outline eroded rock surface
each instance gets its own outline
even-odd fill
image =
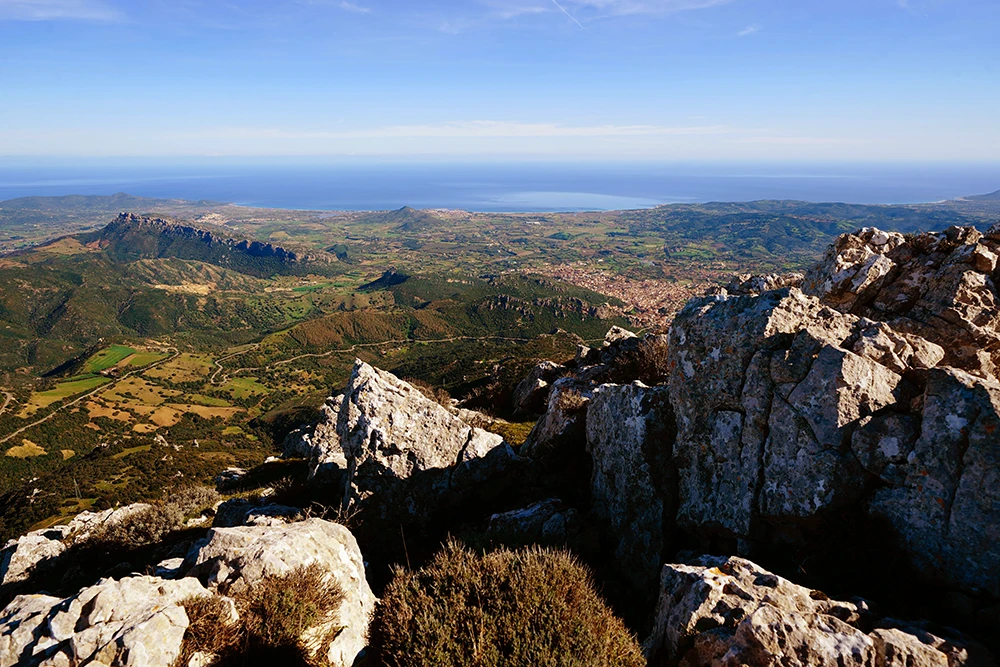
[[[884,522],[886,544],[901,544],[910,566],[934,583],[956,587],[971,595],[1000,596],[1000,472],[996,434],[1000,421],[1000,391],[990,361],[1000,322],[994,303],[993,262],[980,259],[996,245],[971,228],[938,235],[929,234],[909,239],[872,230],[841,237],[822,264],[808,273],[801,289],[790,287],[757,293],[755,289],[727,291],[689,302],[672,326],[670,389],[679,429],[673,453],[678,467],[678,524],[697,535],[728,535],[747,555],[772,526],[794,536],[796,525],[818,531],[840,511]]]
[[[702,556],[686,564],[668,564],[663,567],[660,582],[660,594],[653,631],[645,646],[651,665],[717,665],[721,667],[763,667],[772,665],[841,667],[856,665],[865,667],[991,665],[993,660],[982,646],[956,633],[940,630],[940,636],[924,628],[874,616],[864,601],[847,602],[832,600],[820,592],[801,587],[742,558]]]
[[[592,514],[613,535],[619,536],[614,551],[615,563],[639,589],[655,584],[655,574],[662,562],[666,537],[673,522],[675,481],[672,470],[673,417],[666,387],[650,388],[637,381],[631,385],[601,385],[594,390],[586,418],[587,449],[593,461],[591,485]]]
[[[945,353],[942,363],[983,377],[996,377],[1000,359],[1000,310],[998,306],[996,284],[1000,239],[995,232],[983,234],[971,227],[953,227],[942,233],[929,233],[906,239],[902,235],[870,228],[840,236],[820,264],[808,272],[803,283],[803,291],[839,310],[885,322],[898,332],[914,334],[941,347]]]
[[[529,415],[536,415],[542,412],[546,407],[552,383],[560,377],[565,375],[569,372],[565,367],[550,361],[543,361],[536,365],[520,383],[515,387],[512,398],[513,407],[518,414]]]
[[[266,576],[286,574],[297,567],[318,564],[328,571],[344,593],[344,599],[332,617],[325,619],[322,625],[306,631],[320,635],[328,628],[343,628],[330,645],[327,658],[331,664],[341,667],[350,667],[365,646],[368,625],[376,600],[367,582],[363,559],[355,538],[347,528],[335,523],[316,518],[283,525],[213,528],[206,538],[193,546],[185,559],[188,575],[202,578],[210,589],[224,594],[240,592]]]
[[[464,492],[473,492],[477,484],[503,473],[518,458],[500,436],[469,425],[407,383],[357,360],[346,389],[338,417],[337,430],[347,463],[347,477],[344,502],[345,510],[361,509],[376,518],[404,515],[419,520],[442,505],[461,497]]]
[[[78,540],[86,537],[99,528],[112,526],[134,514],[149,509],[151,505],[138,503],[115,509],[111,509],[98,512],[84,512],[78,515],[67,524],[30,532],[25,535],[7,542],[0,554],[0,593],[14,585],[28,579],[36,567],[51,563],[67,550],[69,538]]]
[[[0,614],[0,667],[103,665],[118,667],[170,667],[180,653],[184,634],[190,622],[181,603],[185,598],[211,595],[196,579],[189,578],[170,581],[148,576],[136,576],[119,580],[107,579],[82,590],[78,594],[64,599],[43,595],[24,595],[16,597]]]

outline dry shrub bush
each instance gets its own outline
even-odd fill
[[[305,638],[306,631],[324,624],[338,608],[344,599],[343,591],[324,567],[315,564],[296,568],[283,575],[268,575],[233,597],[240,619],[232,623],[229,604],[218,596],[189,598],[182,603],[188,615],[190,625],[185,633],[182,652],[175,665],[185,665],[196,652],[214,654],[216,665],[324,665],[330,644],[342,628],[332,627],[321,633],[310,632],[310,639]]]
[[[656,336],[648,335],[633,348],[622,351],[614,361],[620,377],[615,378],[622,382],[638,380],[650,386],[654,386],[665,381],[669,370],[669,344],[666,336]]]
[[[574,412],[583,408],[587,403],[588,399],[579,392],[569,389],[559,392],[556,404],[557,409],[565,413]]]
[[[202,486],[188,486],[180,489],[170,494],[166,504],[176,506],[184,516],[188,517],[201,515],[206,510],[212,507],[223,498],[214,488]]]
[[[303,632],[320,624],[339,607],[344,598],[343,592],[326,570],[317,564],[297,568],[284,575],[268,575],[237,597],[237,604],[250,644],[265,647],[298,647],[307,653],[322,650],[334,637],[318,638],[319,645],[309,646],[301,644]],[[334,635],[340,630],[335,627],[332,631]]]
[[[426,567],[414,572],[397,570],[376,611],[370,631],[370,649],[374,662],[394,667],[472,666],[486,667],[640,667],[646,664],[636,639],[595,592],[590,574],[568,552],[546,549],[500,550],[481,556],[456,543],[448,543]]]
[[[190,622],[185,632],[181,653],[174,663],[175,667],[186,667],[194,654],[200,652],[221,657],[233,653],[241,643],[241,627],[233,619],[230,603],[217,595],[189,597],[181,601]]]
[[[136,511],[110,522],[103,524],[76,541],[76,544],[82,547],[101,547],[106,549],[113,548],[125,550],[134,549],[160,542],[169,534],[183,527],[184,515],[177,506],[169,504],[153,505]]]

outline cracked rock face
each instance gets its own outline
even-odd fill
[[[942,363],[983,377],[995,377],[1000,363],[1000,312],[995,281],[999,278],[997,260],[1000,253],[1000,235],[989,233],[985,236],[972,227],[953,227],[942,233],[929,233],[908,239],[899,234],[870,229],[840,236],[820,264],[807,273],[801,289],[838,310],[885,322],[898,332],[914,334],[942,348],[944,355]]]
[[[347,478],[344,499],[345,510],[360,509],[378,518],[405,515],[419,519],[437,507],[444,498],[460,496],[463,489],[469,491],[486,478],[504,470],[517,457],[500,436],[469,425],[404,381],[358,360],[355,365],[338,413],[337,432],[347,463]]]
[[[195,578],[170,581],[148,576],[136,576],[119,580],[107,579],[64,599],[43,595],[24,595],[16,597],[0,614],[0,667],[28,666],[110,665],[124,667],[170,667],[180,653],[183,639],[190,620],[180,602],[186,598],[211,595]]]
[[[77,516],[68,524],[31,532],[18,538],[10,540],[0,552],[0,592],[28,579],[36,567],[44,567],[47,562],[53,561],[65,552],[67,547],[65,540],[71,536],[78,539],[86,536],[99,527],[107,527],[115,524],[133,514],[151,508],[148,504],[138,503],[115,509],[111,509],[98,512],[83,512]]]
[[[586,416],[587,450],[593,460],[591,484],[592,514],[613,534],[621,536],[613,552],[617,565],[639,589],[647,589],[654,584],[665,546],[665,537],[674,509],[671,453],[673,417],[665,387],[650,388],[637,381],[631,385],[601,385],[595,389]]]
[[[977,595],[1000,597],[1000,386],[993,374],[994,340],[1000,340],[1000,320],[992,278],[994,244],[973,229],[955,229],[908,239],[870,229],[840,238],[823,263],[808,273],[801,290],[793,286],[764,292],[737,289],[690,301],[676,319],[670,333],[670,394],[678,425],[673,454],[678,470],[678,524],[695,535],[734,538],[744,554],[768,527],[820,529],[837,513],[848,512],[886,526],[885,539],[901,546],[914,569],[931,581]]]
[[[822,593],[799,586],[741,558],[701,556],[687,564],[666,564],[661,573],[659,598],[653,632],[645,644],[651,666],[678,664],[687,667],[712,664],[722,667],[763,667],[777,664],[793,666],[925,667],[993,664],[985,648],[959,635],[940,637],[920,627],[874,617],[863,601],[847,602],[832,600]],[[875,626],[869,633],[861,628]]]

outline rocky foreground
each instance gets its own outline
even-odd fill
[[[642,635],[649,665],[993,665],[987,644],[1000,635],[1000,320],[996,288],[1000,230],[954,229],[912,237],[870,229],[841,237],[820,264],[803,276],[745,276],[684,307],[667,336],[641,338],[612,329],[602,349],[584,349],[568,364],[542,363],[516,388],[516,409],[539,418],[527,441],[517,448],[485,429],[478,414],[439,404],[390,374],[358,361],[343,393],[327,400],[321,421],[293,433],[286,442],[286,458],[307,460],[312,507],[276,505],[267,493],[228,500],[190,523],[213,522],[170,559],[123,575],[95,580],[68,596],[44,594],[41,587],[92,531],[127,520],[134,507],[77,518],[71,525],[35,532],[9,543],[0,555],[0,599],[12,600],[0,614],[0,665],[206,665],[214,660],[209,652],[185,653],[192,597],[225,601],[235,618],[241,594],[263,580],[318,564],[342,594],[335,607],[302,631],[315,664],[350,665],[373,659],[365,651],[381,563],[404,564],[449,533],[477,535],[495,545],[541,544],[567,546],[591,564],[617,607]],[[239,489],[241,474],[236,471],[220,483]],[[816,588],[835,587],[832,598]]]

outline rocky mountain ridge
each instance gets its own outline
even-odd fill
[[[338,262],[333,255],[317,252],[298,252],[271,243],[237,237],[223,229],[212,230],[126,212],[122,212],[101,230],[80,236],[83,242],[96,245],[118,261],[130,261],[171,257],[203,261],[258,277],[269,277],[276,274],[297,274],[309,269],[323,273],[325,266]]]
[[[315,506],[276,507],[274,493],[228,501],[214,510],[214,529],[190,544],[182,560],[161,564],[160,579],[225,598],[266,574],[316,562],[328,568],[347,595],[337,613],[344,640],[323,659],[338,666],[378,657],[363,655],[365,630],[386,565],[419,562],[449,533],[495,545],[538,544],[568,547],[591,564],[613,602],[643,638],[648,665],[993,665],[989,650],[967,634],[988,641],[1000,631],[1000,483],[997,281],[1000,225],[984,235],[968,227],[909,237],[867,229],[841,237],[819,265],[802,276],[743,276],[684,307],[667,336],[639,337],[616,327],[600,349],[581,348],[573,361],[534,368],[513,396],[523,414],[542,413],[524,445],[517,447],[478,427],[476,413],[435,403],[405,382],[358,360],[344,392],[327,400],[321,421],[289,436],[284,456],[307,461],[310,498],[353,528],[310,516]],[[154,659],[143,645],[149,615],[140,604],[109,626],[95,616],[73,618],[74,632],[59,634],[56,609],[153,583],[134,576],[98,581],[69,598],[21,594],[0,615],[0,649],[36,665],[56,655],[115,664],[168,664],[180,653],[187,621],[184,610],[164,612],[171,648]],[[31,534],[7,545],[0,566],[1,580],[23,588],[63,552],[50,542],[65,538],[60,530]],[[224,482],[243,489],[252,476],[234,470]],[[838,600],[817,590],[817,583],[836,587]]]

